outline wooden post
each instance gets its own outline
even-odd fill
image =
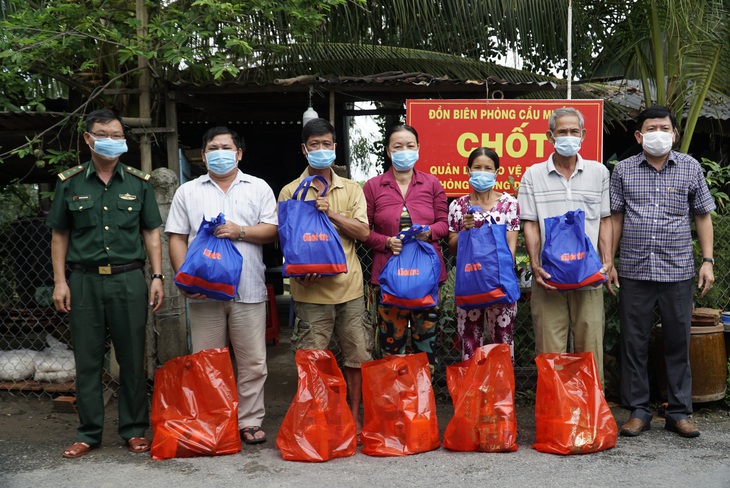
[[[139,117],[142,119],[150,119],[151,115],[150,74],[148,58],[139,55],[138,60],[138,66],[142,68],[138,85],[140,90],[139,103]],[[151,173],[152,169],[151,146],[151,141],[148,133],[143,133],[140,138],[140,156],[141,170],[147,173]],[[148,13],[145,0],[136,0],[136,15],[140,24],[137,30],[137,36],[141,38],[147,35],[148,19]]]
[[[177,118],[176,99],[176,92],[172,91],[166,91],[165,102],[166,126],[168,130],[166,135],[167,147],[167,167],[174,172],[177,177],[180,178],[179,169],[179,159],[178,132],[177,128],[178,124]]]
[[[335,120],[335,92],[330,90],[329,95],[329,123],[336,127]]]

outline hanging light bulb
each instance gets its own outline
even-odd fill
[[[318,113],[314,110],[312,106],[312,102],[313,86],[310,85],[309,90],[309,104],[308,108],[304,113],[302,117],[302,126],[304,126],[310,121],[319,117]]]

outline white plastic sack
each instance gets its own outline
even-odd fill
[[[53,373],[60,372],[65,373],[61,376],[67,377],[69,372],[72,372],[72,378],[75,373],[75,363],[73,351],[69,350],[67,345],[54,337],[48,333],[47,338],[48,347],[37,354],[35,361],[36,381],[47,381],[49,380],[39,379],[37,373]]]
[[[41,382],[61,383],[74,380],[76,374],[75,369],[67,371],[53,371],[49,372],[37,371],[34,376],[34,380]]]
[[[75,371],[75,363],[74,356],[72,351],[62,351],[53,353],[43,352],[37,354],[35,362],[35,372],[50,372],[71,371]]]
[[[32,378],[36,370],[35,361],[38,352],[26,349],[19,349],[21,350],[0,351],[0,380],[9,381],[20,381]]]

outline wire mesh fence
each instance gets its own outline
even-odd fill
[[[6,390],[28,396],[53,395],[75,391],[75,378],[76,372],[68,318],[68,314],[57,313],[53,304],[53,292],[54,282],[50,251],[51,232],[42,218],[18,220],[0,229],[0,390]],[[149,317],[147,331],[147,372],[150,383],[156,368],[160,363],[156,330],[167,320],[177,320],[185,305],[183,297],[169,297],[165,314]],[[107,339],[102,376],[105,392],[116,392],[119,386],[119,370],[111,340]]]
[[[41,219],[20,219],[0,230],[1,251],[0,262],[0,377],[0,388],[36,395],[74,390],[75,365],[70,347],[70,333],[66,316],[57,314],[53,306],[53,273],[50,255],[50,231]]]

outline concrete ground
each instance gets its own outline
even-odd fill
[[[352,457],[316,464],[283,461],[275,445],[277,430],[296,391],[296,370],[285,336],[281,344],[269,347],[269,376],[266,388],[267,416],[263,426],[270,440],[259,446],[246,446],[235,455],[153,461],[148,454],[130,454],[116,433],[116,401],[112,400],[108,408],[103,446],[80,459],[66,460],[61,457],[62,450],[75,439],[76,414],[54,412],[50,398],[35,399],[0,392],[0,488],[39,487],[173,487],[178,488],[215,486],[298,487],[438,487],[443,486],[516,487],[553,487],[584,486],[593,488],[610,487],[730,487],[730,414],[718,404],[707,406],[697,405],[693,420],[703,432],[698,439],[684,439],[664,430],[664,420],[654,419],[651,430],[636,438],[619,438],[616,448],[599,453],[576,456],[562,456],[540,453],[530,448],[534,440],[534,409],[530,406],[517,407],[519,451],[499,454],[453,452],[443,449],[401,458],[375,458],[358,452]],[[452,414],[451,405],[440,403],[438,413],[442,433]],[[614,414],[619,425],[627,420],[628,412],[615,408]]]

